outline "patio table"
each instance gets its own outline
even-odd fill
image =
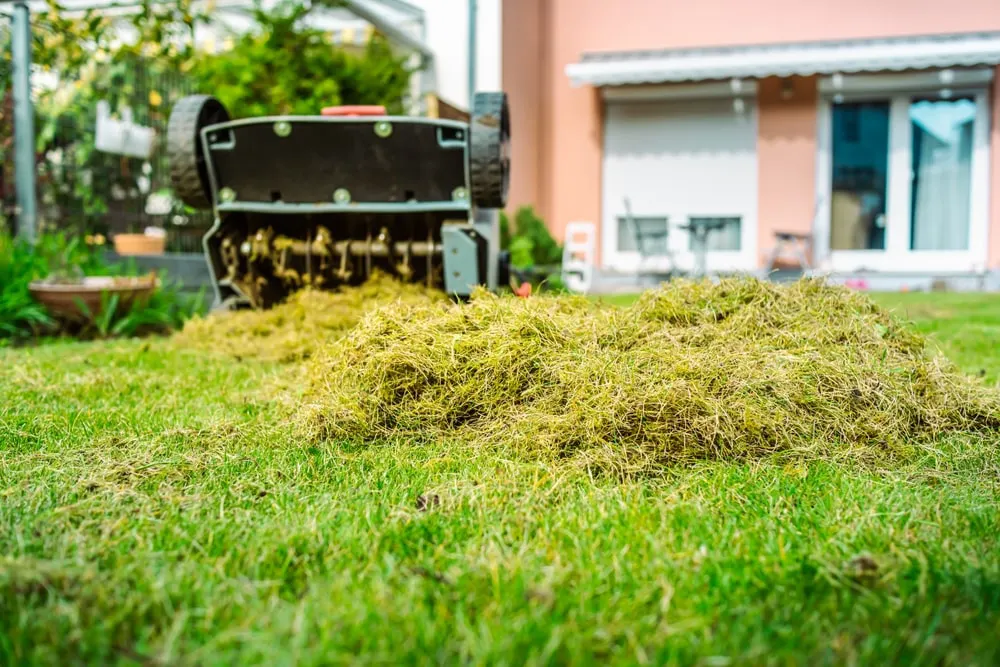
[[[728,220],[717,218],[693,218],[688,223],[679,225],[677,228],[691,232],[693,244],[692,250],[694,254],[695,264],[692,277],[703,277],[707,272],[707,264],[708,236],[710,232],[723,229],[728,224]]]

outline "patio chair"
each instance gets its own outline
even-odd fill
[[[647,276],[669,278],[676,272],[674,262],[673,254],[669,247],[669,225],[665,224],[661,229],[640,226],[633,215],[630,199],[626,197],[624,201],[626,223],[634,239],[639,256],[639,261],[636,272],[641,276]],[[666,268],[661,268],[656,264],[662,259],[666,259]]]

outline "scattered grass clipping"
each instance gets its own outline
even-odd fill
[[[784,286],[748,278],[698,282],[677,281],[646,293],[630,308],[612,308],[577,297],[536,296],[525,300],[479,292],[465,305],[416,304],[370,313],[351,334],[308,363],[303,423],[311,438],[373,443],[397,439],[440,439],[472,445],[504,448],[528,459],[567,459],[603,473],[630,474],[697,459],[740,460],[779,456],[877,461],[904,455],[946,433],[1000,433],[1000,397],[928,351],[925,339],[863,295],[808,279]]]
[[[364,314],[376,308],[398,304],[429,304],[447,300],[443,293],[419,284],[406,283],[376,271],[363,285],[330,291],[307,288],[293,293],[285,302],[267,310],[250,310],[219,312],[189,320],[173,339],[175,344],[238,358],[287,363],[301,361],[308,358],[318,349],[343,336],[358,324]]]

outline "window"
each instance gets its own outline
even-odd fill
[[[668,249],[667,241],[669,233],[667,216],[632,216],[631,221],[635,224],[632,225],[627,217],[620,215],[617,219],[618,234],[617,239],[619,252],[640,252],[645,255],[666,254]]]
[[[741,251],[741,217],[735,216],[727,216],[725,217],[689,217],[689,224],[694,226],[703,225],[708,227],[707,238],[707,251]],[[693,251],[697,249],[693,233],[689,233],[688,248]]]

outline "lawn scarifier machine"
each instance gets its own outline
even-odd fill
[[[177,196],[189,207],[214,210],[214,224],[202,240],[219,307],[269,308],[303,286],[327,289],[363,283],[376,269],[405,281],[418,281],[461,299],[479,285],[495,290],[509,281],[509,256],[499,251],[499,226],[479,210],[504,208],[509,184],[509,118],[505,93],[484,92],[475,94],[470,122],[388,115],[383,107],[329,107],[314,116],[273,116],[232,120],[220,101],[206,94],[183,97],[172,110],[166,135],[172,185]]]

